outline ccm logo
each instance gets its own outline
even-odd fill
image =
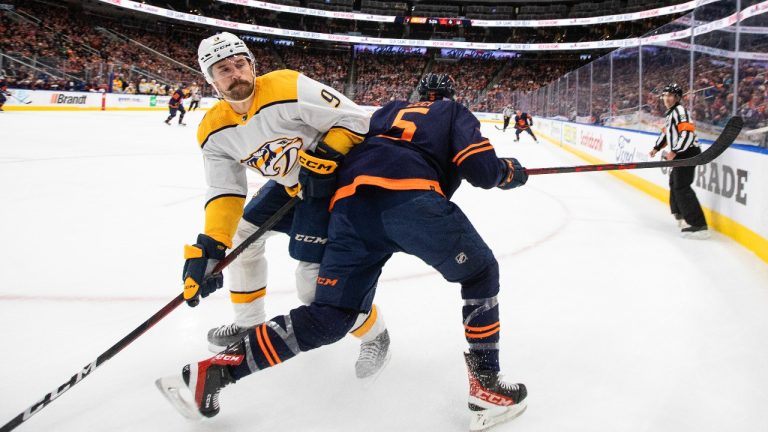
[[[329,164],[321,163],[316,160],[307,158],[300,155],[299,158],[299,163],[303,166],[317,173],[323,174],[332,173],[336,168],[336,164],[334,163]]]
[[[295,240],[298,241],[315,244],[323,244],[327,243],[327,238],[323,238],[321,237],[304,235],[300,234],[296,234],[295,236]]]
[[[322,277],[318,277],[317,280],[317,284],[319,285],[330,286],[334,286],[338,283],[338,279],[331,279]]]
[[[243,355],[223,354],[217,354],[213,359],[213,364],[229,364],[236,365],[241,363],[243,359]]]
[[[514,404],[514,401],[508,398],[502,397],[502,396],[479,389],[477,389],[473,395],[478,398],[499,406],[509,406]]]

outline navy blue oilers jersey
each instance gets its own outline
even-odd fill
[[[337,200],[353,195],[359,185],[367,185],[396,190],[433,190],[450,199],[464,178],[474,186],[488,189],[497,186],[505,172],[504,165],[497,157],[494,149],[489,140],[481,135],[479,120],[462,105],[448,100],[439,101],[410,103],[403,101],[393,101],[376,111],[371,118],[369,131],[364,141],[352,149],[345,159],[338,172],[339,186],[331,205]]]
[[[171,96],[169,100],[169,107],[172,108],[178,108],[182,103],[184,98],[186,97],[182,89],[177,89]]]
[[[515,127],[521,129],[527,129],[531,124],[532,126],[532,119],[530,115],[524,112],[520,114],[522,115],[516,115],[515,118]]]

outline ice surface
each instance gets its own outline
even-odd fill
[[[502,367],[508,379],[529,386],[529,411],[497,431],[758,431],[768,426],[768,266],[739,245],[716,232],[709,241],[682,240],[666,206],[604,173],[538,176],[522,189],[484,191],[464,185],[455,198],[496,253],[501,267]],[[6,112],[0,116],[0,265],[3,280],[0,289],[0,425],[54,389],[177,295],[181,287],[182,244],[193,241],[203,224],[204,174],[194,135],[201,113],[189,113],[186,128],[162,124],[165,113],[94,112],[90,113]],[[448,283],[417,259],[397,255],[386,267],[376,298],[388,323],[392,340],[393,359],[373,388],[364,388],[353,375],[358,343],[351,337],[250,377],[222,392],[222,413],[210,422],[190,423],[174,412],[153,386],[155,377],[179,372],[183,364],[207,357],[205,334],[210,327],[232,320],[226,292],[218,292],[194,309],[183,306],[21,427],[19,431],[464,431],[468,424],[459,287]],[[584,163],[556,147],[523,136],[521,144],[487,124],[482,127],[500,155],[515,156],[530,168]],[[270,269],[267,307],[270,315],[285,313],[299,303],[293,290],[295,264],[287,255],[286,237],[269,240]],[[254,189],[262,182],[255,176],[249,180]]]

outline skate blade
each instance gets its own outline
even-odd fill
[[[686,232],[681,234],[681,237],[686,239],[703,240],[709,239],[711,236],[711,234],[708,229],[703,231],[691,232]]]
[[[183,381],[179,376],[173,376],[160,378],[155,381],[156,386],[163,395],[179,413],[186,418],[192,420],[200,420],[204,418],[198,410],[196,403],[194,401],[194,397]]]
[[[480,411],[471,411],[470,428],[468,429],[472,432],[476,432],[485,431],[499,424],[516,418],[523,414],[527,408],[527,401],[523,400],[521,403],[508,407],[501,407]]]
[[[372,374],[368,376],[364,377],[358,377],[358,379],[362,384],[363,388],[367,389],[372,387],[378,379],[383,371],[387,366],[391,359],[391,350],[388,350],[387,354],[384,361],[380,367]]]

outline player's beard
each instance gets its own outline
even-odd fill
[[[247,99],[253,93],[254,87],[254,83],[252,80],[248,80],[238,79],[229,85],[227,90],[221,92],[225,99],[232,101],[242,101]]]

